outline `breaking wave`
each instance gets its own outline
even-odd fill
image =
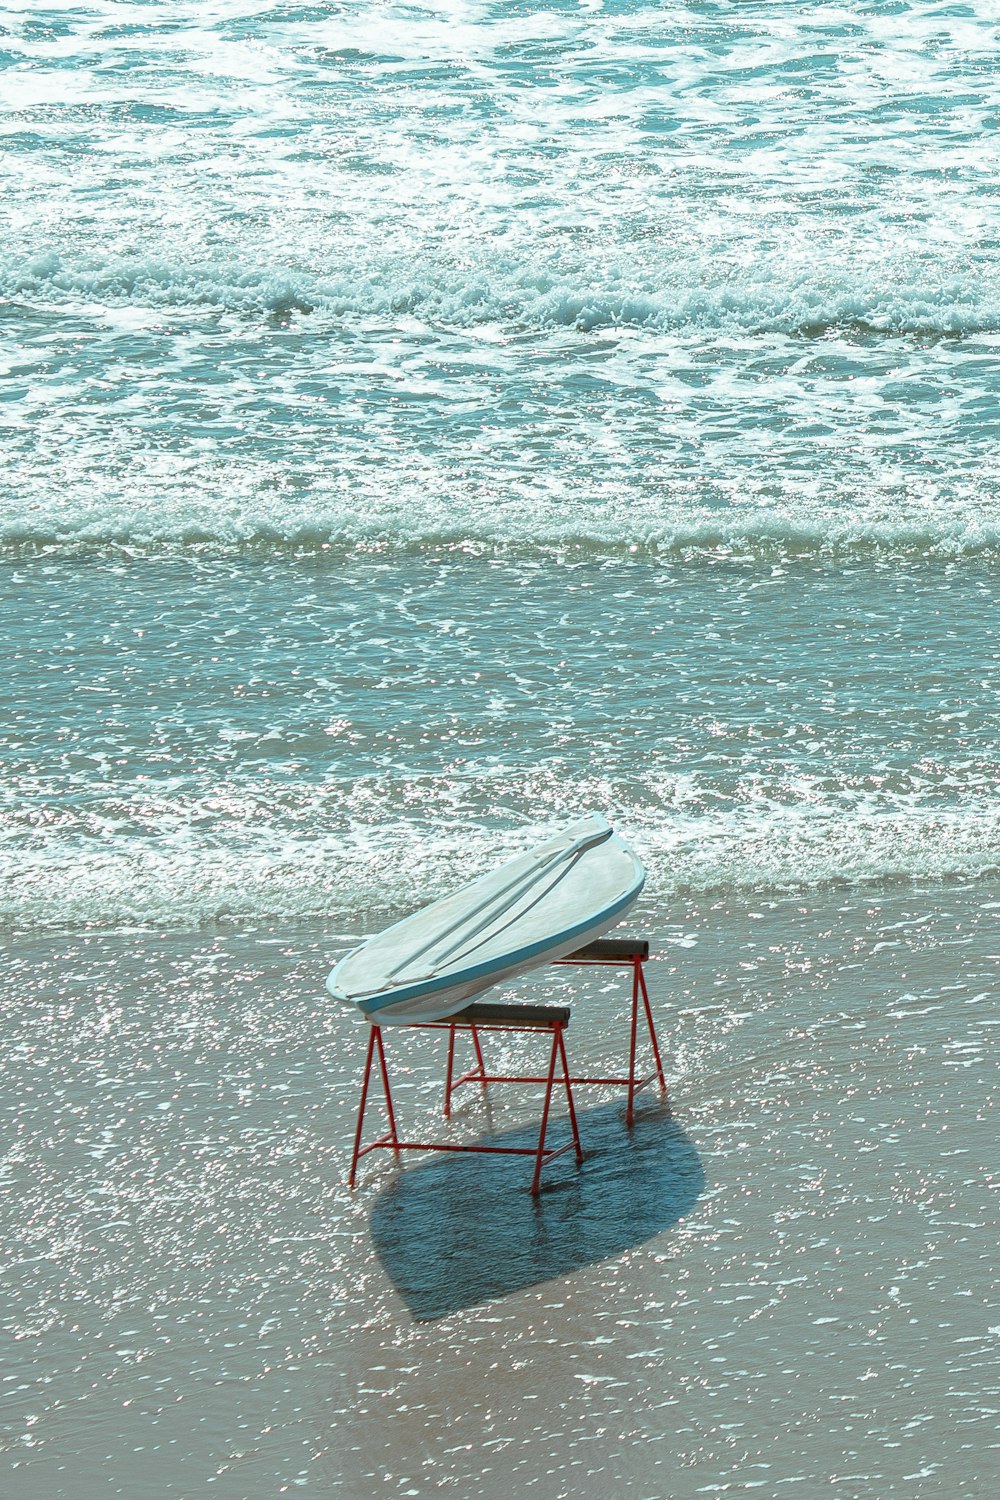
[[[452,264],[438,256],[352,266],[339,275],[324,275],[288,264],[276,266],[91,255],[75,259],[50,249],[0,262],[0,297],[13,302],[90,310],[128,306],[177,311],[205,309],[282,319],[312,315],[321,320],[409,318],[466,330],[487,324],[525,330],[689,329],[819,336],[838,330],[850,335],[958,336],[1000,331],[1000,281],[991,265],[894,264],[881,258],[842,257],[761,257],[750,263],[680,255],[646,269],[555,260],[549,267],[498,257],[478,265]]]
[[[203,843],[175,835],[156,841],[94,849],[67,839],[52,839],[34,853],[6,856],[0,864],[0,926],[8,929],[149,926],[184,930],[219,924],[318,919],[349,929],[365,916],[380,921],[421,905],[529,846],[547,830],[542,826],[499,834],[480,825],[447,827],[395,823],[282,841],[266,830],[224,843],[218,835]],[[948,810],[814,815],[773,810],[762,816],[703,818],[661,822],[614,820],[646,863],[649,875],[641,906],[651,920],[660,920],[676,898],[755,894],[763,896],[826,890],[918,886],[949,880],[974,881],[1000,874],[1000,804]]]
[[[136,449],[126,472],[68,473],[55,485],[47,468],[26,477],[23,491],[9,495],[0,509],[0,552],[201,551],[209,553],[302,554],[341,556],[366,553],[500,555],[516,558],[623,558],[652,562],[688,559],[881,558],[944,560],[996,555],[1000,548],[1000,473],[996,466],[917,481],[890,484],[855,472],[786,473],[682,479],[637,472],[616,480],[600,467],[558,470],[540,483],[534,474],[511,467],[461,474],[448,454],[339,454],[330,474],[320,436],[315,457],[289,453],[283,469],[272,454],[250,454],[238,466],[224,453],[198,453],[165,463],[158,451]]]

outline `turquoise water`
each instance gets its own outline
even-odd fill
[[[996,563],[1000,537],[995,429],[1000,312],[996,41],[992,18],[965,6],[634,5],[220,6],[6,12],[3,132],[8,229],[0,258],[5,454],[0,513],[8,657],[14,657],[0,916],[28,927],[56,920],[197,923],[228,915],[350,914],[360,902],[394,908],[479,861],[513,829],[532,837],[580,806],[610,810],[650,859],[661,889],[978,876],[996,869]]]
[[[870,1113],[842,1142],[838,1234],[873,1249],[887,1289],[898,1272],[865,1204],[893,1191],[867,1154],[882,1080],[924,1082],[942,1115],[987,1119],[996,1066],[978,1034],[967,1073],[943,1055],[994,983],[999,797],[1000,48],[994,4],[523,3],[95,4],[1,9],[0,602],[6,673],[0,704],[0,920],[21,1000],[4,1045],[33,1048],[22,1018],[35,1017],[56,1096],[17,1063],[12,1129],[44,1142],[90,1118],[77,1041],[100,994],[112,1034],[149,984],[196,995],[196,1024],[211,1033],[215,983],[293,983],[296,1050],[322,1025],[305,1000],[345,944],[585,811],[604,811],[633,842],[650,872],[635,924],[691,959],[674,1065],[712,1204],[672,1245],[681,1269],[709,1264],[741,1210],[739,1097],[772,1119],[771,1077],[793,1077],[825,1027],[904,1007],[862,1062],[841,1037],[821,1129],[836,1130],[837,1099],[860,1090]],[[732,1455],[741,1418],[708,1377],[723,1316],[709,1286],[697,1300],[705,1346],[686,1333],[669,1358],[705,1360],[711,1400],[684,1438],[650,1395],[647,1420],[684,1454],[682,1496],[781,1478],[797,1495],[920,1496],[945,1483],[929,1445],[914,1465],[851,1447],[822,1417],[835,1380],[800,1421],[826,1437],[829,1462],[786,1448],[768,1479],[752,1468],[795,1424],[792,1325],[767,1354],[789,1402],[752,1421],[745,1463]],[[46,1417],[39,1464],[16,1470],[23,1496],[53,1495],[85,1451],[95,1496],[108,1476],[64,1416],[83,1389],[69,1381],[45,1407],[47,1307],[63,1306],[90,1209],[73,1194],[74,1152],[51,1179],[21,1140],[13,1180],[49,1183],[58,1212],[32,1197],[43,1274],[18,1314],[17,1390]],[[361,1339],[338,1259],[334,1359],[378,1365],[417,1335],[374,1264],[362,1210],[338,1198],[334,1217],[363,1242],[377,1336]],[[274,1438],[265,1469],[226,1492],[257,1497],[291,1481],[364,1498],[377,1484],[357,1456],[298,1471]],[[975,1407],[969,1443],[938,1432],[954,1491],[996,1488],[989,1411]],[[620,1411],[600,1493],[666,1494]],[[977,1198],[967,1254],[951,1220],[932,1253],[953,1256],[986,1318],[989,1216]],[[192,1448],[183,1422],[162,1442],[188,1448],[188,1468],[161,1470],[161,1493],[198,1493],[232,1443],[213,1429]],[[589,1493],[547,1416],[545,1462],[517,1470],[543,1498]],[[407,1425],[409,1444],[432,1443],[433,1479],[488,1497],[505,1491],[441,1449],[430,1418]],[[585,1317],[613,1317],[618,1271],[564,1272]],[[324,1397],[288,1377],[269,1412],[325,1432]],[[944,1333],[923,1309],[900,1365],[914,1392]],[[167,1214],[198,1244],[202,1191],[180,1173]],[[125,1033],[106,1045],[141,1117],[144,1068]],[[121,1270],[133,1306],[154,1305],[156,1245]],[[901,1105],[883,1127],[900,1133],[898,1171],[919,1171],[925,1142]],[[230,1145],[190,1098],[186,1116],[224,1182]],[[350,1107],[353,1052],[337,1073],[337,1109],[312,1143],[339,1141]],[[582,1443],[587,1412],[551,1369],[539,1380]],[[754,1296],[754,1235],[724,1266],[735,1299]],[[767,1134],[753,1137],[776,1215],[788,1185]],[[490,1339],[460,1312],[426,1356],[442,1378],[451,1338]],[[288,942],[286,968],[240,957],[255,932]],[[137,1455],[136,1443],[102,1406],[94,1443]],[[958,1346],[931,1414],[966,1400]],[[862,1334],[841,1342],[842,1382],[867,1379]],[[175,1015],[141,1010],[166,1053],[183,1047]],[[893,933],[921,959],[920,986],[891,968]],[[99,1275],[82,1295],[98,1325],[118,1304]],[[108,1201],[138,1202],[109,1144]],[[775,988],[753,989],[765,949],[787,960]],[[511,1291],[510,1359],[534,1315]],[[832,1252],[802,1240],[803,1267],[833,1278]],[[255,1032],[251,1053],[276,1089],[282,1064]],[[756,1043],[731,1019],[760,1009],[775,1023]],[[553,1313],[548,1337],[574,1361],[582,1345]],[[841,968],[808,969],[839,928]],[[782,1116],[808,1135],[808,1086]],[[654,1258],[642,1262],[644,1318],[652,1317]],[[288,1350],[304,1348],[291,1300],[284,1308]],[[264,1221],[273,1206],[260,1182],[247,1200]],[[190,1360],[161,1376],[190,1393]],[[187,1149],[164,1117],[163,1152]],[[327,1285],[308,1274],[310,1309]],[[773,944],[752,937],[768,912]]]
[[[393,913],[489,864],[496,844],[513,855],[547,825],[599,808],[632,835],[651,873],[643,911],[659,917],[682,895],[981,881],[992,891],[997,869],[996,570],[984,557],[963,562],[704,559],[654,567],[647,562],[405,556],[319,558],[151,555],[140,559],[43,554],[9,561],[3,618],[19,624],[6,689],[5,877],[0,912],[9,926],[160,924],[182,929],[228,919],[318,916],[350,929],[360,912]]]

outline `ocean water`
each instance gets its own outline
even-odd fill
[[[151,1461],[160,1495],[316,1493],[502,1494],[512,1472],[544,1500],[609,1492],[680,1497],[780,1484],[799,1497],[987,1495],[1000,1483],[995,1296],[996,1178],[985,1140],[998,1077],[990,1033],[1000,902],[1000,444],[1000,11],[994,3],[502,3],[95,4],[0,9],[0,629],[0,926],[7,955],[9,1378],[17,1403],[4,1440],[13,1497],[130,1493]],[[634,924],[653,936],[671,1053],[671,1110],[641,1147],[678,1180],[624,1243],[513,1247],[522,1279],[414,1307],[397,1241],[440,1193],[459,1219],[481,1187],[375,1173],[377,1203],[341,1191],[359,1036],[317,999],[327,967],[356,938],[591,809],[631,838],[650,874]],[[443,1433],[440,1407],[412,1401],[377,1473],[357,1392],[429,1375],[448,1402],[489,1373],[496,1332],[507,1402],[529,1391],[541,1419],[517,1424],[508,1474],[503,1423]],[[818,1297],[843,1247],[861,1319],[824,1345],[825,1314],[813,1307],[800,1367],[795,1300],[760,1304],[762,1246],[780,1241]],[[628,1214],[638,1176],[597,1175],[582,1220]],[[799,1201],[808,1136],[838,1165],[832,1200]],[[860,1408],[850,1437],[838,1404],[878,1376],[906,1420]],[[280,1348],[233,1310],[252,1277],[254,1309],[279,1285]],[[910,1296],[913,1319],[880,1365],[868,1345]],[[155,1350],[159,1401],[133,1412],[140,1350]],[[595,1153],[617,1161],[604,1099],[593,1104]],[[969,1203],[937,1214],[954,1153]],[[720,1385],[709,1346],[732,1339],[737,1372]],[[253,1220],[269,1226],[254,1272],[239,1251]],[[413,1053],[414,1093],[432,1098],[434,1066]],[[888,1237],[872,1204],[896,1203],[907,1230]],[[596,1338],[614,1371],[575,1373]],[[212,1274],[211,1231],[236,1280]],[[691,1275],[696,1328],[676,1313]],[[581,1025],[575,1046],[597,1057],[603,1042]],[[220,1110],[249,1108],[245,1139]],[[108,1344],[127,1308],[136,1336]],[[300,1113],[267,1115],[290,1089]],[[187,1411],[212,1388],[196,1434]],[[314,1157],[329,1195],[303,1179]]]

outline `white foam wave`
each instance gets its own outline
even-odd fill
[[[363,914],[390,916],[420,905],[529,845],[552,825],[541,824],[498,835],[485,827],[398,823],[304,841],[246,834],[222,848],[218,837],[202,843],[176,838],[96,850],[68,840],[29,853],[8,854],[0,865],[0,926],[8,929],[141,926],[189,929],[221,923],[317,919],[351,925]],[[653,826],[639,817],[615,817],[616,826],[631,839],[649,870],[644,906],[653,913],[680,895],[760,894],[979,879],[1000,874],[999,805],[960,809],[843,815],[772,809],[763,815],[667,820]]]
[[[964,335],[1000,331],[1000,280],[988,266],[895,265],[878,256],[766,256],[729,262],[723,252],[704,258],[670,254],[654,265],[640,267],[558,258],[546,266],[515,254],[471,265],[431,255],[359,263],[334,276],[289,266],[243,265],[231,260],[191,262],[163,258],[90,255],[76,258],[50,249],[0,260],[0,297],[33,305],[87,308],[217,309],[233,313],[277,317],[312,314],[325,319],[411,319],[465,329],[485,325],[538,330],[569,328],[587,331],[621,328],[735,330],[744,332],[813,335],[838,329],[879,334]]]
[[[1000,469],[984,462],[974,472],[885,483],[874,473],[859,494],[857,472],[833,468],[801,473],[675,478],[655,473],[608,477],[602,468],[546,471],[543,484],[533,472],[457,472],[449,451],[426,453],[340,455],[332,473],[322,442],[314,463],[299,452],[289,464],[296,482],[289,484],[268,453],[233,467],[227,455],[210,452],[166,460],[155,450],[136,449],[126,472],[94,475],[91,457],[53,483],[49,466],[36,465],[0,508],[0,550],[169,549],[318,553],[455,551],[532,557],[599,556],[656,559],[814,555],[961,558],[1000,551]]]
[[[157,503],[107,503],[63,514],[60,506],[32,504],[0,518],[0,549],[15,553],[42,551],[85,552],[121,548],[135,555],[166,549],[195,549],[209,554],[245,551],[345,556],[375,552],[493,554],[515,557],[622,557],[650,562],[734,557],[770,561],[810,556],[962,559],[1000,553],[1000,508],[994,503],[946,506],[911,517],[902,506],[867,514],[834,505],[718,508],[643,505],[639,496],[624,519],[618,507],[595,504],[584,511],[508,500],[501,506],[489,498],[450,505],[416,495],[411,506],[312,499],[308,506],[280,505],[251,496],[241,507],[199,505],[189,497],[160,496]]]

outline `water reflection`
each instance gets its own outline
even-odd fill
[[[665,1106],[640,1115],[629,1132],[620,1101],[579,1113],[586,1159],[578,1171],[570,1154],[545,1170],[541,1198],[533,1199],[527,1189],[530,1178],[529,1158],[441,1155],[401,1171],[375,1202],[370,1221],[374,1246],[388,1274],[416,1319],[426,1321],[544,1282],[624,1252],[676,1223],[695,1203],[705,1182],[701,1162],[690,1139]],[[532,1144],[537,1138],[536,1126],[497,1137],[497,1144]]]

